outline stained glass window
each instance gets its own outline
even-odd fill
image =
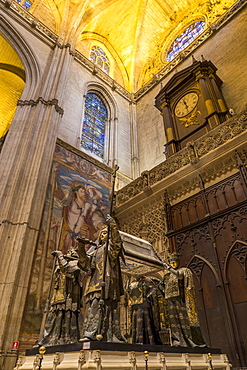
[[[109,73],[110,69],[110,63],[108,58],[106,54],[103,49],[98,46],[93,46],[91,49],[89,59],[105,72],[108,73]]]
[[[24,0],[26,1],[23,1],[22,7],[26,9],[30,9],[30,8],[32,4],[29,0]]]
[[[32,4],[32,2],[28,0],[17,0],[15,1],[25,9],[29,10],[31,8]]]
[[[85,111],[82,129],[81,142],[81,146],[86,149],[93,153],[103,159],[104,152],[105,132],[105,124],[107,120],[108,116],[106,107],[103,101],[97,94],[93,93],[87,93],[85,101]]]
[[[178,37],[175,40],[171,46],[168,53],[165,59],[169,62],[173,60],[176,56],[190,44],[191,44],[198,35],[202,33],[205,27],[205,22],[203,21],[197,21],[191,25]]]

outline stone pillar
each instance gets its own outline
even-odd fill
[[[37,89],[39,95],[28,100],[18,102],[17,111],[0,156],[1,175],[0,180],[0,199],[1,203],[0,216],[0,250],[1,255],[0,290],[1,299],[0,304],[0,349],[3,355],[2,370],[13,370],[15,363],[16,357],[11,349],[12,341],[18,340],[27,294],[32,265],[43,209],[50,170],[57,137],[58,126],[63,115],[62,102],[69,68],[73,57],[69,51],[69,47],[56,46],[51,52],[50,64],[46,66],[46,73]]]
[[[139,160],[138,151],[138,134],[136,118],[136,103],[132,102],[130,104],[130,114],[131,134],[131,150],[132,170],[132,175],[133,179],[134,179],[140,176]]]

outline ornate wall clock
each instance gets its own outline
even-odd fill
[[[202,61],[193,60],[192,65],[177,73],[170,80],[161,90],[155,99],[155,105],[161,112],[163,116],[167,142],[165,146],[167,156],[171,155],[185,146],[189,141],[193,141],[224,121],[229,117],[228,109],[221,91],[222,82],[216,74],[217,69],[211,61],[207,61],[203,59]]]
[[[196,106],[198,102],[198,97],[197,93],[193,92],[189,92],[180,99],[177,103],[174,111],[175,115],[179,118],[186,116],[193,111]]]

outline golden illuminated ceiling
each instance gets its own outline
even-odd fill
[[[68,43],[89,58],[90,47],[95,44],[104,48],[111,62],[110,76],[131,92],[135,92],[151,79],[160,69],[166,65],[165,55],[174,39],[182,33],[189,25],[198,20],[204,20],[208,27],[227,11],[233,4],[235,0],[83,0],[32,0],[33,4],[30,12],[59,36],[62,43]]]
[[[24,88],[25,84],[25,77],[24,68],[20,59],[18,55],[6,40],[0,35],[0,81],[1,100],[0,109],[0,138],[5,135],[12,121],[15,111],[17,107],[16,102],[20,97]]]

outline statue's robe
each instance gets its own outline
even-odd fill
[[[197,310],[196,303],[195,291],[192,273],[188,268],[177,268],[178,275],[177,276],[170,272],[165,275],[163,279],[163,289],[165,298],[167,301],[167,306],[171,335],[172,345],[187,347],[206,346],[200,327]]]
[[[111,223],[111,237],[109,241],[106,263],[105,286],[102,291],[102,285],[104,269],[104,259],[106,244],[99,244],[94,248],[85,253],[85,248],[79,243],[79,253],[81,265],[89,270],[89,278],[85,288],[85,293],[86,309],[83,328],[83,336],[91,340],[95,340],[97,334],[103,334],[103,341],[125,341],[120,332],[119,311],[118,305],[120,298],[124,293],[120,265],[120,256],[123,252],[122,241],[115,224]],[[103,305],[100,304],[100,300],[103,301]]]

